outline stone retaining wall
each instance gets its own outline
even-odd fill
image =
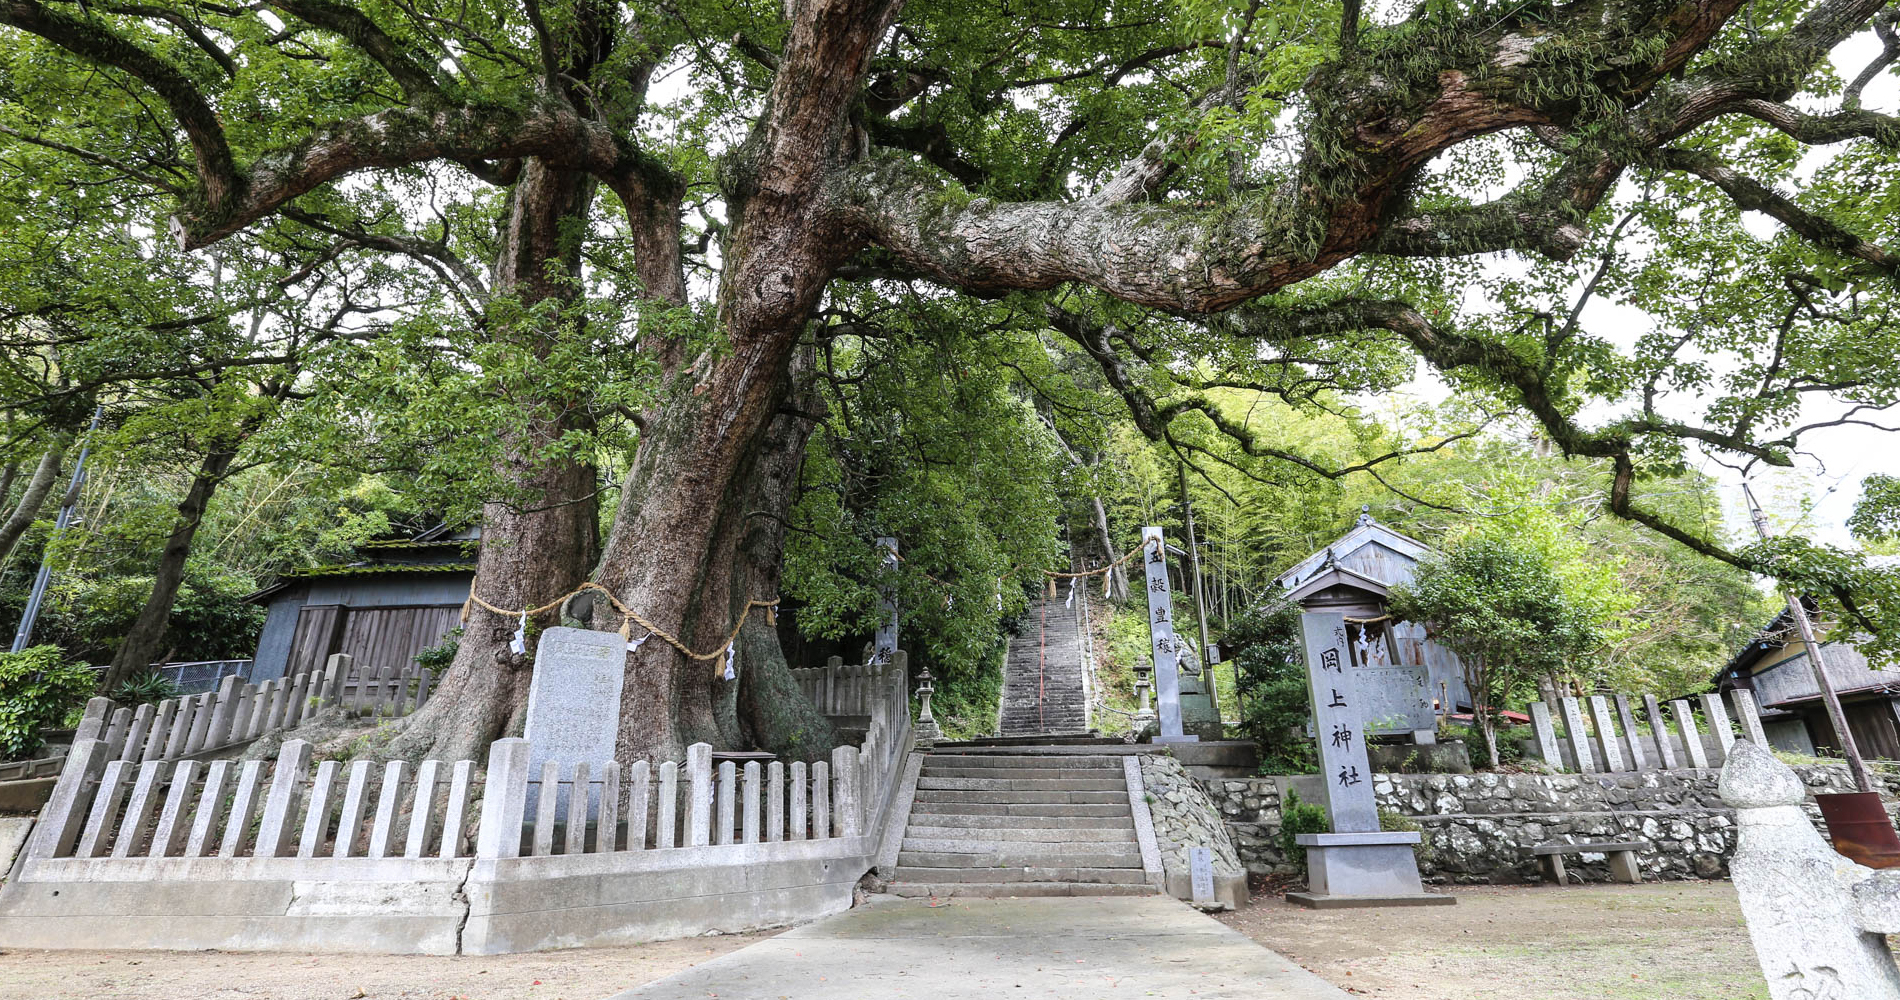
[[[1541,878],[1537,862],[1526,853],[1535,844],[1565,841],[1642,841],[1652,846],[1638,857],[1645,878],[1724,878],[1734,845],[1734,812],[1723,805],[1717,791],[1719,769],[1678,769],[1614,774],[1378,774],[1374,783],[1378,807],[1412,818],[1421,826],[1426,843],[1420,859],[1421,876],[1433,883],[1523,882]],[[1251,872],[1287,874],[1298,871],[1286,861],[1280,845],[1280,803],[1290,787],[1306,802],[1322,801],[1318,775],[1202,781],[1225,819],[1242,862]],[[1816,765],[1797,769],[1812,793],[1854,790],[1844,765]],[[1587,880],[1607,880],[1608,866],[1600,856],[1571,857],[1569,868]],[[1900,787],[1900,777],[1881,777],[1890,813]],[[1820,817],[1810,798],[1808,809],[1817,825]]]
[[[1231,836],[1231,827],[1221,823],[1221,816],[1207,788],[1220,783],[1194,779],[1179,760],[1166,755],[1142,754],[1140,760],[1144,792],[1152,819],[1157,845],[1161,853],[1167,892],[1181,898],[1191,898],[1191,872],[1188,850],[1196,846],[1209,848],[1217,898],[1226,905],[1234,908],[1246,902],[1246,871]]]

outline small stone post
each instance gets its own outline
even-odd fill
[[[312,745],[306,740],[293,739],[284,742],[279,752],[264,806],[264,811],[254,852],[256,857],[283,857],[290,851],[293,833],[297,830],[297,815],[299,792],[312,755]]]
[[[1660,766],[1666,769],[1675,769],[1678,765],[1678,759],[1675,753],[1674,745],[1668,733],[1664,713],[1658,699],[1653,695],[1644,695],[1645,712],[1652,737],[1657,750]]]
[[[1638,730],[1629,697],[1623,694],[1616,694],[1613,699],[1616,714],[1629,750],[1632,770],[1641,771],[1648,769],[1648,763],[1642,743],[1637,734]]]
[[[26,853],[30,858],[52,858],[70,855],[88,813],[88,792],[103,772],[107,761],[106,744],[98,739],[78,739],[71,748],[53,790],[34,827]]]
[[[1709,764],[1706,749],[1703,744],[1695,720],[1694,712],[1688,701],[1681,699],[1670,701],[1671,710],[1677,722],[1691,768],[1707,768]]]
[[[1541,701],[1529,703],[1533,730],[1540,754],[1552,772],[1562,772],[1566,767],[1555,732],[1548,705]]]
[[[519,856],[528,785],[530,744],[525,739],[505,738],[491,744],[476,845],[476,857],[486,859],[514,858]]]
[[[108,720],[116,705],[109,697],[93,697],[87,701],[83,717],[74,734],[74,740],[103,739]]]
[[[710,842],[713,802],[712,747],[705,743],[695,743],[687,748],[686,768],[689,789],[688,822],[685,847],[707,846]]]
[[[1730,693],[1737,719],[1742,729],[1743,737],[1761,747],[1768,748],[1769,744],[1761,721],[1759,709],[1751,691],[1743,688],[1735,688]]]
[[[231,741],[233,724],[240,700],[240,689],[243,683],[239,675],[233,674],[220,679],[218,686],[210,726],[207,732],[205,748],[220,747]]]
[[[1584,719],[1578,698],[1565,696],[1559,699],[1570,745],[1575,758],[1578,773],[1591,773],[1597,770],[1590,735],[1585,728]]]
[[[1605,770],[1613,773],[1623,771],[1623,760],[1618,735],[1615,729],[1607,699],[1600,695],[1593,695],[1589,699],[1593,723],[1603,755]]]
[[[862,811],[860,807],[860,782],[857,750],[849,745],[833,748],[831,772],[834,777],[835,793],[832,803],[838,817],[834,827],[840,837],[860,837],[862,830]]]
[[[1724,762],[1732,751],[1735,741],[1735,737],[1721,696],[1716,693],[1705,693],[1699,696],[1703,706],[1705,719],[1716,741]]]

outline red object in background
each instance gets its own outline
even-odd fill
[[[1878,794],[1874,792],[1846,793],[1817,794],[1815,798],[1825,820],[1830,838],[1836,850],[1848,859],[1873,868],[1900,868],[1900,837]]]

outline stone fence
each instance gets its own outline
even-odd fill
[[[105,739],[78,739],[11,881],[0,889],[0,946],[405,952],[482,954],[631,942],[776,925],[849,908],[857,880],[871,868],[910,746],[906,677],[888,670],[862,746],[840,746],[823,762],[714,764],[711,746],[694,744],[681,762],[578,762],[564,781],[554,761],[531,773],[527,740],[505,739],[492,744],[485,773],[471,761],[312,761],[309,742],[287,740],[274,762],[123,757]]]
[[[1768,747],[1763,723],[1751,692],[1740,688],[1729,691],[1734,711],[1733,722],[1719,693],[1699,695],[1703,723],[1699,728],[1696,710],[1686,698],[1667,703],[1676,728],[1673,733],[1659,701],[1654,695],[1641,698],[1641,724],[1631,698],[1622,694],[1589,697],[1587,717],[1583,698],[1560,697],[1555,713],[1547,702],[1530,703],[1533,737],[1525,749],[1553,770],[1585,773],[1721,767],[1738,740],[1734,725],[1740,725],[1740,738]],[[1562,721],[1561,736],[1556,722]]]
[[[893,717],[908,708],[890,702],[897,689],[884,682],[883,674],[889,664],[870,663],[859,665],[844,664],[841,657],[832,656],[823,667],[793,669],[789,671],[801,690],[824,715],[836,717],[870,716],[878,712],[887,712]],[[901,690],[904,698],[908,700],[908,687]]]
[[[1720,772],[1709,768],[1608,774],[1378,774],[1373,780],[1378,807],[1416,821],[1425,836],[1419,869],[1428,882],[1443,883],[1535,882],[1543,876],[1527,849],[1538,844],[1565,841],[1642,841],[1650,846],[1638,856],[1645,878],[1724,877],[1734,845],[1735,813],[1722,800],[1717,786]],[[1298,870],[1284,856],[1280,842],[1280,810],[1288,789],[1307,802],[1322,802],[1317,776],[1276,776],[1245,779],[1209,779],[1202,781],[1229,826],[1241,860],[1254,873],[1292,873]],[[1852,791],[1854,783],[1843,765],[1816,765],[1798,769],[1809,793]],[[1570,869],[1591,880],[1609,878],[1606,861],[1588,856]],[[1890,809],[1900,790],[1900,777],[1877,776]]]
[[[334,654],[322,672],[312,671],[259,684],[246,683],[236,674],[224,676],[216,691],[180,696],[131,708],[117,705],[112,699],[98,696],[89,701],[74,740],[98,739],[107,744],[107,759],[131,762],[167,761],[215,751],[255,739],[269,732],[291,728],[325,707],[335,705],[354,715],[402,716],[418,709],[429,700],[431,672],[419,667],[358,668],[348,654]]]

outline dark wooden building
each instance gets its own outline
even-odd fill
[[[460,622],[460,611],[470,592],[480,529],[455,530],[442,525],[414,537],[373,541],[359,547],[357,562],[292,571],[246,599],[268,608],[250,676],[254,682],[292,675],[322,666],[333,653],[349,653],[361,667],[405,666],[422,650],[440,643]]]
[[[1769,742],[1778,749],[1812,755],[1819,748],[1839,748],[1807,654],[1788,612],[1783,611],[1725,665],[1714,680],[1720,692],[1742,687],[1754,693]],[[1873,666],[1851,643],[1825,640],[1820,645],[1826,673],[1840,701],[1855,742],[1865,757],[1900,761],[1900,670]]]

